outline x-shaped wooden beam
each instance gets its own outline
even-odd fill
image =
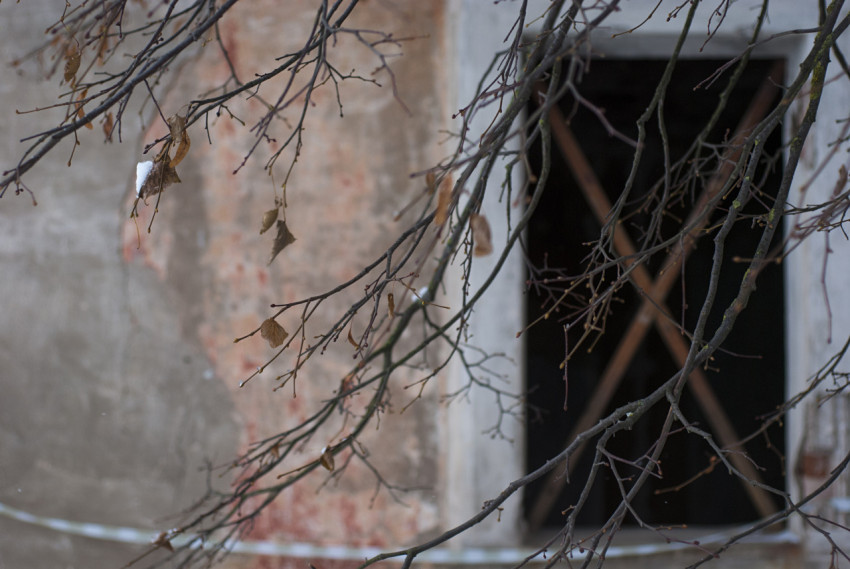
[[[655,281],[644,265],[635,266],[630,275],[645,299],[604,372],[597,388],[566,442],[565,446],[600,419],[650,326],[654,324],[678,366],[684,366],[689,350],[688,344],[671,320],[663,311],[666,297],[679,275],[680,268],[693,249],[710,216],[712,201],[723,188],[741,154],[741,145],[747,134],[766,114],[777,93],[776,83],[772,78],[782,72],[778,63],[762,85],[739,124],[730,148],[718,170],[703,190],[685,225],[694,228],[668,255]],[[563,154],[599,222],[604,224],[611,210],[611,204],[559,109],[553,105],[549,115],[552,131]],[[696,369],[691,372],[688,383],[723,448],[732,449],[740,446],[740,440],[702,370]],[[553,470],[546,478],[528,518],[531,530],[541,527],[567,480],[561,471]],[[765,517],[775,512],[776,508],[766,491],[745,480],[741,481],[759,515]],[[627,268],[636,256],[636,248],[619,222],[613,231],[613,246],[624,259]],[[728,454],[729,461],[750,481],[762,482],[760,475],[750,460],[741,451]],[[576,450],[566,467],[571,470],[583,450],[583,446]]]

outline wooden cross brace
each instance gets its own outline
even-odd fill
[[[772,78],[782,68],[775,68],[763,83],[739,124],[729,150],[718,170],[703,190],[684,226],[693,228],[668,255],[654,281],[643,264],[633,267],[631,275],[634,282],[645,298],[604,372],[594,393],[566,441],[565,446],[600,419],[651,325],[655,326],[676,363],[684,367],[690,346],[666,312],[665,299],[676,280],[682,266],[694,247],[699,234],[707,224],[712,210],[711,204],[730,176],[741,153],[742,144],[747,134],[766,114],[777,93],[777,87]],[[604,224],[612,206],[558,107],[554,106],[548,111],[552,131],[564,157],[600,224]],[[722,447],[730,450],[741,446],[740,440],[702,370],[696,369],[691,372],[688,383]],[[731,452],[728,457],[733,466],[747,478],[741,482],[760,516],[765,517],[777,511],[767,491],[749,482],[763,483],[761,477],[751,461],[741,452]],[[549,473],[528,517],[531,531],[541,528],[567,479],[563,472],[554,470]],[[621,225],[616,223],[613,232],[613,245],[618,254],[622,256],[627,268],[636,256],[636,248]],[[567,463],[570,471],[583,450],[581,445]]]

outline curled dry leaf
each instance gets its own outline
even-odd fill
[[[395,315],[395,308],[394,297],[393,293],[388,293],[387,295],[388,311],[390,317],[393,318]]]
[[[110,45],[110,38],[112,37],[108,32],[108,25],[102,24],[99,31],[99,39],[97,43],[97,60],[99,65],[104,65]]]
[[[86,113],[83,108],[84,100],[86,98],[88,89],[86,89],[79,93],[77,99],[76,108],[76,112],[77,118],[81,119],[85,118]],[[87,122],[84,126],[90,130],[94,128],[91,122]]]
[[[279,253],[287,246],[295,241],[296,239],[288,229],[284,220],[277,220],[277,234],[272,248],[272,252],[268,264],[270,265]]]
[[[182,161],[188,153],[191,143],[186,128],[187,119],[178,115],[174,115],[167,120],[170,130],[172,140],[172,144],[177,143],[177,148],[174,156],[170,161],[170,166],[174,167]]]
[[[175,169],[165,160],[155,162],[142,183],[137,180],[138,196],[143,199],[160,193],[170,185],[174,183],[180,183],[181,181]],[[139,171],[137,167],[137,176]]]
[[[159,548],[164,548],[170,552],[174,552],[174,548],[170,541],[169,537],[171,532],[162,531],[156,536],[152,542],[152,545]]]
[[[473,253],[474,256],[485,256],[490,254],[493,250],[490,227],[488,222],[485,216],[478,214],[472,214],[470,217],[470,224],[474,244]]]
[[[185,157],[188,153],[190,146],[190,140],[188,134],[184,131],[183,135],[181,138],[174,156],[170,161],[170,165],[173,167],[180,163]]]
[[[353,337],[351,329],[349,327],[347,338],[350,344],[359,350],[361,347],[359,343]]]
[[[452,181],[450,176],[446,176],[442,181],[439,188],[437,206],[435,213],[434,222],[436,225],[441,226],[447,221],[449,208],[452,196]]]
[[[114,118],[113,113],[110,112],[105,115],[102,125],[104,134],[106,142],[112,143],[113,142],[112,138],[114,126]]]
[[[427,191],[429,195],[433,195],[436,190],[436,175],[432,172],[427,172],[425,178]]]
[[[269,318],[262,323],[260,329],[261,336],[268,341],[269,345],[273,348],[276,348],[283,344],[289,333],[278,323],[273,318]]]
[[[78,71],[81,63],[81,51],[74,41],[67,46],[65,54],[64,79],[66,83],[73,85],[77,71]]]
[[[262,219],[262,224],[260,234],[261,235],[271,228],[274,223],[277,219],[279,212],[279,208],[275,208],[265,212]]]
[[[186,118],[178,115],[174,115],[167,119],[167,123],[169,126],[171,137],[174,142],[178,142],[182,137],[185,131],[186,123]]]
[[[333,471],[335,466],[334,463],[334,459],[333,455],[328,447],[325,447],[322,452],[320,459],[320,462],[323,467],[329,471]]]

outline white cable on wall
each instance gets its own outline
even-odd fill
[[[73,521],[36,515],[12,507],[0,502],[0,515],[25,523],[68,534],[121,543],[151,545],[159,533],[143,529]],[[246,540],[233,543],[228,549],[234,553],[309,559],[355,560],[361,561],[389,550],[385,548],[336,545],[325,546],[294,542],[288,543]],[[418,554],[417,561],[435,564],[517,564],[534,555],[534,549],[502,547],[498,548],[469,547],[461,549],[437,548]],[[606,558],[656,555],[693,547],[683,543],[664,543],[627,546],[612,546],[606,552]],[[797,535],[787,531],[760,535],[757,543],[798,543]],[[699,540],[703,547],[715,543],[722,543],[735,531],[707,535]],[[186,543],[190,538],[186,536],[177,536],[170,540],[173,545],[178,546]],[[538,559],[543,560],[544,556],[540,554]]]

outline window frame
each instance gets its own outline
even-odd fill
[[[441,408],[439,437],[445,454],[441,459],[441,522],[444,528],[455,527],[477,513],[484,503],[525,473],[524,425],[517,421],[502,422],[505,438],[492,438],[485,433],[487,427],[498,421],[498,410],[494,408],[492,395],[474,388],[465,399]],[[478,0],[450,0],[447,9],[447,60],[450,64],[449,107],[463,108],[474,94],[479,80],[492,61],[493,54],[504,48],[503,40],[516,19],[515,3],[483,3]],[[521,392],[524,386],[524,341],[505,342],[521,329],[525,320],[522,293],[525,279],[523,261],[516,250],[509,255],[499,275],[477,306],[467,332],[477,347],[504,355],[489,367],[504,378],[503,389]],[[668,24],[659,15],[631,33],[611,39],[613,29],[627,30],[645,17],[646,6],[625,3],[603,34],[593,40],[593,49],[604,55],[642,59],[668,57],[678,37],[679,23]],[[801,348],[807,330],[797,325],[801,308],[787,303],[801,288],[813,286],[787,277],[797,269],[793,256],[786,263],[786,393],[796,393],[819,363]],[[520,546],[525,538],[521,495],[515,495],[505,503],[498,520],[489,519],[457,537],[456,546]],[[682,48],[682,58],[732,58],[747,46],[745,29],[752,6],[741,6],[736,5],[743,22],[728,21],[707,45],[698,33],[693,33]],[[791,35],[768,43],[758,51],[760,57],[786,60],[786,76],[793,76],[805,50],[805,42]],[[495,245],[502,241],[508,230],[504,205],[499,199],[501,180],[493,177],[481,210],[489,219]],[[816,14],[812,14],[813,22],[801,22],[798,5],[787,0],[771,4],[771,18],[763,35],[816,23]],[[802,431],[797,411],[789,416],[786,432],[787,464],[795,464]],[[493,269],[497,255],[476,259],[469,280],[474,291]],[[453,362],[442,381],[442,393],[451,393],[466,384],[465,370]],[[529,0],[528,14],[544,13],[547,0]],[[470,123],[469,139],[479,136],[487,126],[483,120]],[[707,14],[700,14],[691,30],[708,30]],[[459,304],[461,297],[460,285],[448,290],[449,303]],[[522,187],[521,173],[513,169],[513,187]],[[460,283],[460,271],[448,275],[448,283]],[[796,484],[790,479],[786,485],[792,492]],[[537,31],[532,23],[527,33]]]

